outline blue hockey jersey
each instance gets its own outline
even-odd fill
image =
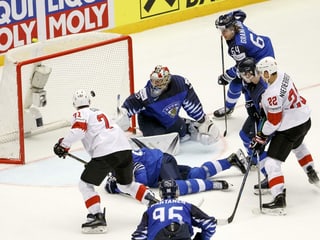
[[[158,98],[152,98],[150,90],[151,83],[152,82],[148,81],[145,87],[136,93],[128,97],[123,104],[122,107],[127,109],[129,118],[135,114],[143,114],[149,117],[152,117],[158,120],[164,127],[168,128],[172,126],[177,120],[179,116],[179,112],[182,107],[185,110],[189,117],[190,117],[197,121],[202,119],[205,114],[203,110],[202,105],[190,82],[185,78],[181,76],[177,75],[171,75],[171,79],[169,84],[167,90],[162,93]]]
[[[239,33],[235,34],[235,37],[231,40],[226,41],[228,46],[228,53],[236,62],[236,64],[240,61],[246,57],[251,57],[258,61],[265,57],[270,56],[275,57],[274,50],[270,38],[266,36],[258,35],[251,30],[245,25],[241,21],[237,21],[237,24],[240,28]],[[233,78],[237,77],[236,65],[235,65],[226,71],[229,76]]]
[[[158,186],[159,178],[161,167],[163,155],[162,151],[158,149],[154,149],[142,148],[141,149],[132,151],[133,161],[135,165],[136,169],[134,169],[134,171],[135,181],[143,184],[147,186],[157,188]],[[141,163],[139,164],[136,163]]]
[[[190,236],[194,235],[193,234],[193,226],[200,228],[202,231],[202,240],[209,240],[216,231],[216,219],[209,216],[197,207],[194,205],[180,200],[174,199],[165,199],[156,204],[153,205],[147,209],[143,215],[142,219],[136,230],[132,235],[132,239],[137,240],[141,240],[145,239],[151,240],[155,239],[156,236],[159,231],[174,222],[181,224],[187,224],[189,227]]]

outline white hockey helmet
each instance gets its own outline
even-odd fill
[[[73,105],[77,110],[80,107],[85,106],[89,106],[91,102],[90,97],[85,90],[81,89],[80,89],[76,91],[73,96]]]
[[[268,72],[269,76],[270,75],[277,72],[277,65],[276,60],[272,57],[269,56],[262,59],[256,64],[256,70],[263,75],[264,72]]]
[[[158,97],[167,87],[170,81],[171,76],[168,67],[160,65],[157,65],[150,75],[151,89],[151,93],[153,97]]]

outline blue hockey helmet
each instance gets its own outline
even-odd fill
[[[167,179],[169,180],[163,180],[160,182],[159,189],[159,194],[162,199],[174,199],[178,197],[179,195],[179,188],[175,180],[171,179]]]

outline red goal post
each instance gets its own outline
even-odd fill
[[[25,164],[25,138],[70,126],[70,120],[74,110],[72,103],[72,95],[78,89],[84,89],[89,92],[94,91],[95,95],[92,99],[92,106],[103,110],[110,116],[115,116],[118,103],[118,94],[122,100],[134,92],[132,41],[131,36],[111,33],[94,32],[71,35],[32,44],[13,49],[6,53],[0,84],[0,107],[2,114],[0,121],[0,163]],[[132,118],[130,129],[135,129],[135,118]],[[48,152],[49,156],[53,152]]]

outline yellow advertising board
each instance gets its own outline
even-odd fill
[[[204,16],[210,14],[251,4],[265,1],[267,0],[138,0],[134,1],[122,0],[116,0],[114,3],[115,15],[115,28],[111,29],[108,29],[108,31],[128,34],[141,31],[160,26],[186,20],[196,17]]]
[[[245,5],[266,1],[267,0],[78,0],[74,1],[62,0],[39,0],[35,1],[25,0],[21,0],[21,15],[18,14],[18,10],[14,4],[15,0],[2,0],[0,4],[0,8],[3,12],[0,18],[0,65],[3,65],[4,60],[3,56],[7,50],[24,45],[31,44],[35,41],[43,41],[65,35],[91,31],[103,31],[114,32],[122,34],[129,34],[165,25],[230,9],[240,8]]]

